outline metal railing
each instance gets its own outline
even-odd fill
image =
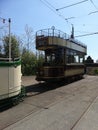
[[[87,48],[87,46],[83,43],[76,39],[71,38],[69,34],[68,36],[68,34],[61,31],[53,28],[54,29],[51,28],[46,29],[40,30],[36,32],[36,37],[40,38],[39,39],[43,37],[48,37],[48,36],[61,38],[67,40],[68,40],[74,43],[84,47],[85,48]]]
[[[59,37],[65,39],[69,39],[69,35],[59,30],[53,29],[48,28],[50,29],[45,29],[37,31],[36,36],[44,36],[44,37],[48,36],[52,36]]]

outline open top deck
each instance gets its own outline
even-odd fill
[[[86,46],[86,45],[79,41],[73,38],[72,38],[67,34],[62,32],[62,31],[54,29],[45,29],[37,31],[36,36],[36,49],[41,50],[45,50],[51,48],[56,48],[58,46],[67,48],[81,52],[85,54],[86,54],[87,47]]]

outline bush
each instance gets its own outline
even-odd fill
[[[25,51],[24,53],[23,51],[22,58],[22,74],[25,75],[35,75],[36,73],[36,71],[37,59],[35,55],[35,54],[26,50]]]
[[[96,74],[94,75],[98,75],[98,69],[95,69],[94,73]]]

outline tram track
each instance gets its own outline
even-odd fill
[[[81,115],[79,118],[73,125],[70,129],[70,130],[74,130],[75,127],[80,121],[90,108],[98,96],[94,97],[94,99],[92,101],[85,110]]]

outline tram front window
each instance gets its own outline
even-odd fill
[[[48,65],[57,65],[62,64],[62,56],[60,52],[59,54],[57,50],[48,50],[50,51],[46,51],[45,54],[45,63]]]
[[[52,55],[46,55],[45,58],[45,63],[48,65],[53,65],[55,61],[55,55],[53,54],[54,55],[50,54]]]

